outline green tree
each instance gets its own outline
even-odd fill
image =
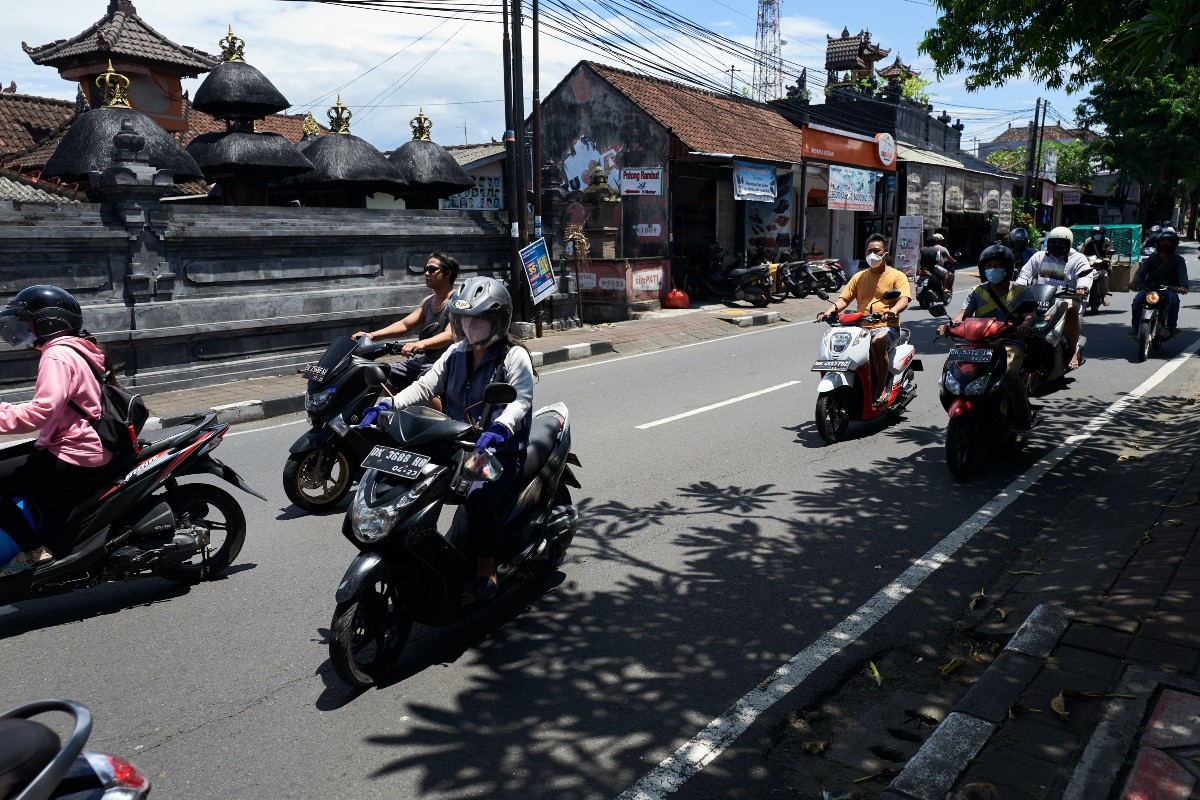
[[[1152,0],[1143,15],[1122,23],[1115,32],[1098,50],[1098,56],[1112,65],[1120,74],[1135,76],[1151,76],[1165,69],[1177,70],[1200,64],[1200,0]]]
[[[1108,39],[1122,24],[1143,18],[1151,0],[1058,0],[1051,2],[1029,2],[1025,0],[933,0],[941,15],[936,28],[929,30],[918,48],[933,58],[938,78],[963,71],[968,73],[965,85],[968,90],[1001,85],[1027,75],[1053,89],[1066,88],[1070,91],[1081,89],[1106,70],[1104,61],[1097,61],[1096,48]],[[1183,0],[1159,0],[1170,3]]]
[[[1057,183],[1072,184],[1090,189],[1095,172],[1086,144],[1081,140],[1068,142],[1050,141],[1043,143],[1043,151],[1052,150],[1057,154],[1056,175]],[[1024,174],[1027,164],[1028,147],[1023,144],[1010,150],[998,150],[988,154],[986,160],[1006,172]]]
[[[1200,77],[1194,69],[1178,74],[1167,73],[1152,77],[1112,76],[1095,84],[1076,110],[1076,117],[1082,125],[1103,131],[1087,150],[1107,168],[1119,171],[1140,184],[1143,220],[1174,205],[1174,197],[1200,175],[1200,131],[1194,123],[1200,108]]]
[[[986,158],[987,162],[1006,172],[1018,174],[1023,174],[1027,165],[1027,148],[1024,144],[1009,150],[996,150],[989,153]]]

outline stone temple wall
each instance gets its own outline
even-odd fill
[[[0,305],[32,283],[54,283],[74,293],[84,307],[86,325],[114,355],[120,379],[128,386],[161,391],[290,372],[314,359],[335,336],[386,324],[410,312],[426,294],[422,271],[429,252],[442,248],[459,259],[465,276],[478,273],[504,278],[508,257],[507,226],[494,212],[270,207],[191,206],[150,200],[55,206],[0,202]],[[0,399],[14,401],[31,397],[37,354],[0,345]]]

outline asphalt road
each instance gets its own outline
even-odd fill
[[[626,790],[791,658],[838,624],[1054,447],[1196,340],[1200,319],[1194,294],[1185,298],[1181,325],[1190,330],[1146,364],[1132,364],[1133,342],[1124,336],[1130,295],[1116,295],[1111,310],[1086,322],[1089,361],[1064,388],[1041,399],[1045,419],[1022,452],[969,484],[950,481],[943,462],[944,415],[935,395],[946,344],[931,342],[934,322],[919,310],[905,315],[925,365],[919,397],[898,421],[854,426],[850,442],[824,447],[813,429],[816,377],[808,369],[825,326],[797,323],[641,356],[600,360],[543,373],[536,390],[538,404],[564,400],[570,407],[583,491],[577,493],[583,525],[562,572],[512,591],[478,617],[447,629],[417,628],[393,684],[360,695],[339,684],[326,657],[334,590],[355,550],[339,534],[341,515],[302,516],[286,503],[279,480],[287,447],[303,430],[302,419],[286,418],[235,429],[216,453],[271,499],[266,503],[239,493],[250,525],[246,546],[227,578],[185,591],[155,578],[0,608],[0,708],[45,696],[64,696],[89,704],[97,720],[90,747],[128,755],[153,778],[156,797],[423,798],[613,798]],[[819,693],[872,653],[907,637],[924,637],[950,622],[964,602],[1067,497],[1086,492],[1106,453],[1121,447],[1128,430],[1173,407],[1171,397],[1197,369],[1190,360],[1024,494],[879,622],[824,662],[757,725]],[[683,786],[677,797],[720,796],[719,786],[744,767],[737,753],[749,734]],[[648,428],[636,427],[758,392],[755,396]]]

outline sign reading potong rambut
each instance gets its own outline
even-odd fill
[[[662,167],[644,168],[622,168],[620,176],[620,196],[662,196],[662,175],[663,171]]]

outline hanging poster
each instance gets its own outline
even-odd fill
[[[910,277],[915,278],[918,270],[919,254],[923,230],[923,218],[918,215],[902,215],[899,219],[897,242],[895,256],[895,267]]]
[[[782,251],[788,250],[792,245],[791,239],[793,227],[791,203],[792,191],[792,174],[784,174],[777,179],[778,199],[772,203],[746,202],[745,207],[744,227],[745,233],[745,252],[753,255],[760,246],[764,249],[768,257],[777,260]]]
[[[520,250],[519,255],[529,283],[533,301],[535,306],[556,292],[556,283],[548,253],[547,247],[544,239],[541,238]]]
[[[733,164],[733,184],[735,200],[747,200],[759,202],[773,202],[777,196],[776,170],[774,166],[749,163],[735,160]]]
[[[828,208],[836,210],[867,211],[875,211],[876,183],[876,172],[830,165],[829,173]]]

